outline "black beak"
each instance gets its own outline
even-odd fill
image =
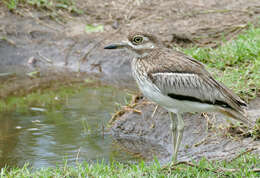
[[[109,45],[103,48],[106,49],[117,49],[118,47],[118,45],[116,44],[113,44]]]
[[[115,49],[124,48],[129,46],[128,42],[124,41],[120,43],[117,43],[111,44],[103,48],[106,49]]]

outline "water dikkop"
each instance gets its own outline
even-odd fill
[[[173,148],[173,161],[177,161],[177,153],[182,139],[184,127],[184,123],[181,115],[186,112],[199,112],[214,111],[222,113],[232,118],[249,126],[253,126],[253,122],[247,118],[246,111],[247,104],[220,82],[216,81],[212,76],[205,68],[203,64],[196,60],[180,52],[164,48],[159,40],[155,36],[146,33],[134,32],[129,35],[127,41],[108,45],[104,49],[114,49],[125,48],[135,53],[135,57],[132,59],[131,64],[132,73],[143,95],[168,110],[171,121]],[[177,117],[174,116],[175,113]]]

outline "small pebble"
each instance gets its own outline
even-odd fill
[[[37,128],[30,128],[26,130],[30,131],[36,131],[40,129]]]
[[[54,99],[55,100],[59,100],[59,97],[56,96]]]
[[[112,26],[113,29],[118,29],[119,25],[118,21],[115,21]]]
[[[16,129],[22,129],[22,127],[20,126],[16,126]]]
[[[43,112],[47,110],[43,108],[34,107],[31,107],[30,110],[35,111]]]
[[[28,64],[32,65],[36,64],[37,61],[35,57],[33,56],[29,58],[27,62]]]

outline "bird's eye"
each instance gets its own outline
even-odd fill
[[[143,42],[143,37],[139,36],[135,36],[133,39],[133,43],[135,44],[139,44]]]

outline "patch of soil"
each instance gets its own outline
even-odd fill
[[[164,43],[171,46],[173,42],[181,45],[194,44],[214,46],[220,43],[223,38],[229,39],[238,33],[247,26],[249,22],[256,23],[260,12],[260,5],[259,1],[255,0],[249,2],[241,0],[191,0],[173,0],[129,1],[116,0],[113,4],[108,1],[98,0],[93,3],[91,1],[87,4],[80,1],[81,7],[93,18],[89,18],[97,23],[103,22],[103,23],[108,25],[107,29],[111,31],[114,28],[121,28],[122,35],[126,34],[130,31],[134,31],[138,30],[143,31],[148,31],[159,35]]]
[[[253,149],[255,153],[260,154],[260,139],[257,140],[247,135],[245,131],[241,130],[240,127],[230,127],[230,122],[227,122],[221,114],[194,114],[186,113],[183,118],[184,118],[185,125],[183,138],[178,155],[180,161],[195,160],[205,157],[210,160],[229,159],[234,157],[243,150]],[[171,160],[172,146],[170,123],[169,115],[166,110],[159,107],[154,117],[151,117],[156,105],[146,100],[142,99],[122,110],[124,111],[119,115],[114,117],[111,123],[111,131],[113,135],[121,140],[125,138],[127,139],[122,143],[122,148],[129,144],[125,142],[131,142],[128,151],[136,154],[139,149],[139,153],[152,159],[155,155],[160,159],[162,163],[166,163]],[[146,151],[144,152],[141,148],[146,146],[141,142],[137,140],[135,144],[132,143],[138,138],[154,144],[162,145],[162,147],[166,148],[168,154],[161,155],[161,154],[156,155],[156,151],[152,152]],[[249,113],[250,119],[254,120],[260,118],[260,97],[254,100],[250,106]]]

